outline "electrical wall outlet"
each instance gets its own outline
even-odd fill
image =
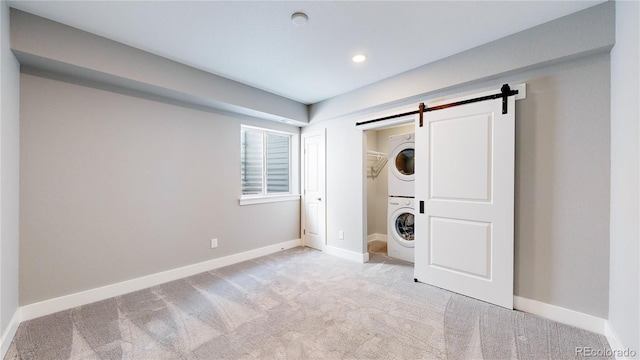
[[[216,238],[212,239],[211,240],[211,248],[217,248],[218,246],[218,239]]]
[[[344,240],[344,231],[340,230],[338,234],[339,241],[340,240]]]

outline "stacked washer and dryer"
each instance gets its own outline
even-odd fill
[[[415,137],[414,133],[389,136],[389,150],[388,201],[388,211],[387,242],[388,256],[410,262],[414,262],[415,253],[414,248],[414,216],[415,212],[414,203],[415,190],[414,171]]]

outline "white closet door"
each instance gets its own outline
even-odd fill
[[[490,100],[424,113],[423,128],[416,122],[416,167],[415,178],[416,198],[415,247],[415,278],[419,281],[511,309],[513,300],[514,186],[515,114],[515,97],[511,95],[508,99],[508,114],[502,114],[502,99]],[[423,213],[420,213],[419,201],[424,201]]]
[[[302,134],[303,152],[303,181],[302,214],[303,240],[305,246],[314,248],[320,250],[324,250],[326,245],[326,218],[325,191],[326,178],[325,161],[326,161],[325,148],[326,139],[324,130]]]

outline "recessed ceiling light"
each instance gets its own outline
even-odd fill
[[[299,26],[305,25],[306,24],[308,20],[308,16],[304,13],[300,12],[295,12],[297,13],[292,14],[291,19],[294,25]]]
[[[361,54],[357,54],[359,55],[355,55],[352,59],[353,62],[358,63],[364,62],[366,60],[366,56]]]

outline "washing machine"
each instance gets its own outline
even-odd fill
[[[388,166],[389,170],[388,181],[388,196],[398,196],[415,197],[414,184],[414,166],[415,162],[414,158],[415,150],[415,137],[414,133],[391,136],[389,138]]]
[[[414,199],[410,198],[394,197],[389,197],[388,206],[388,213],[387,242],[388,256],[414,263],[414,246]]]

